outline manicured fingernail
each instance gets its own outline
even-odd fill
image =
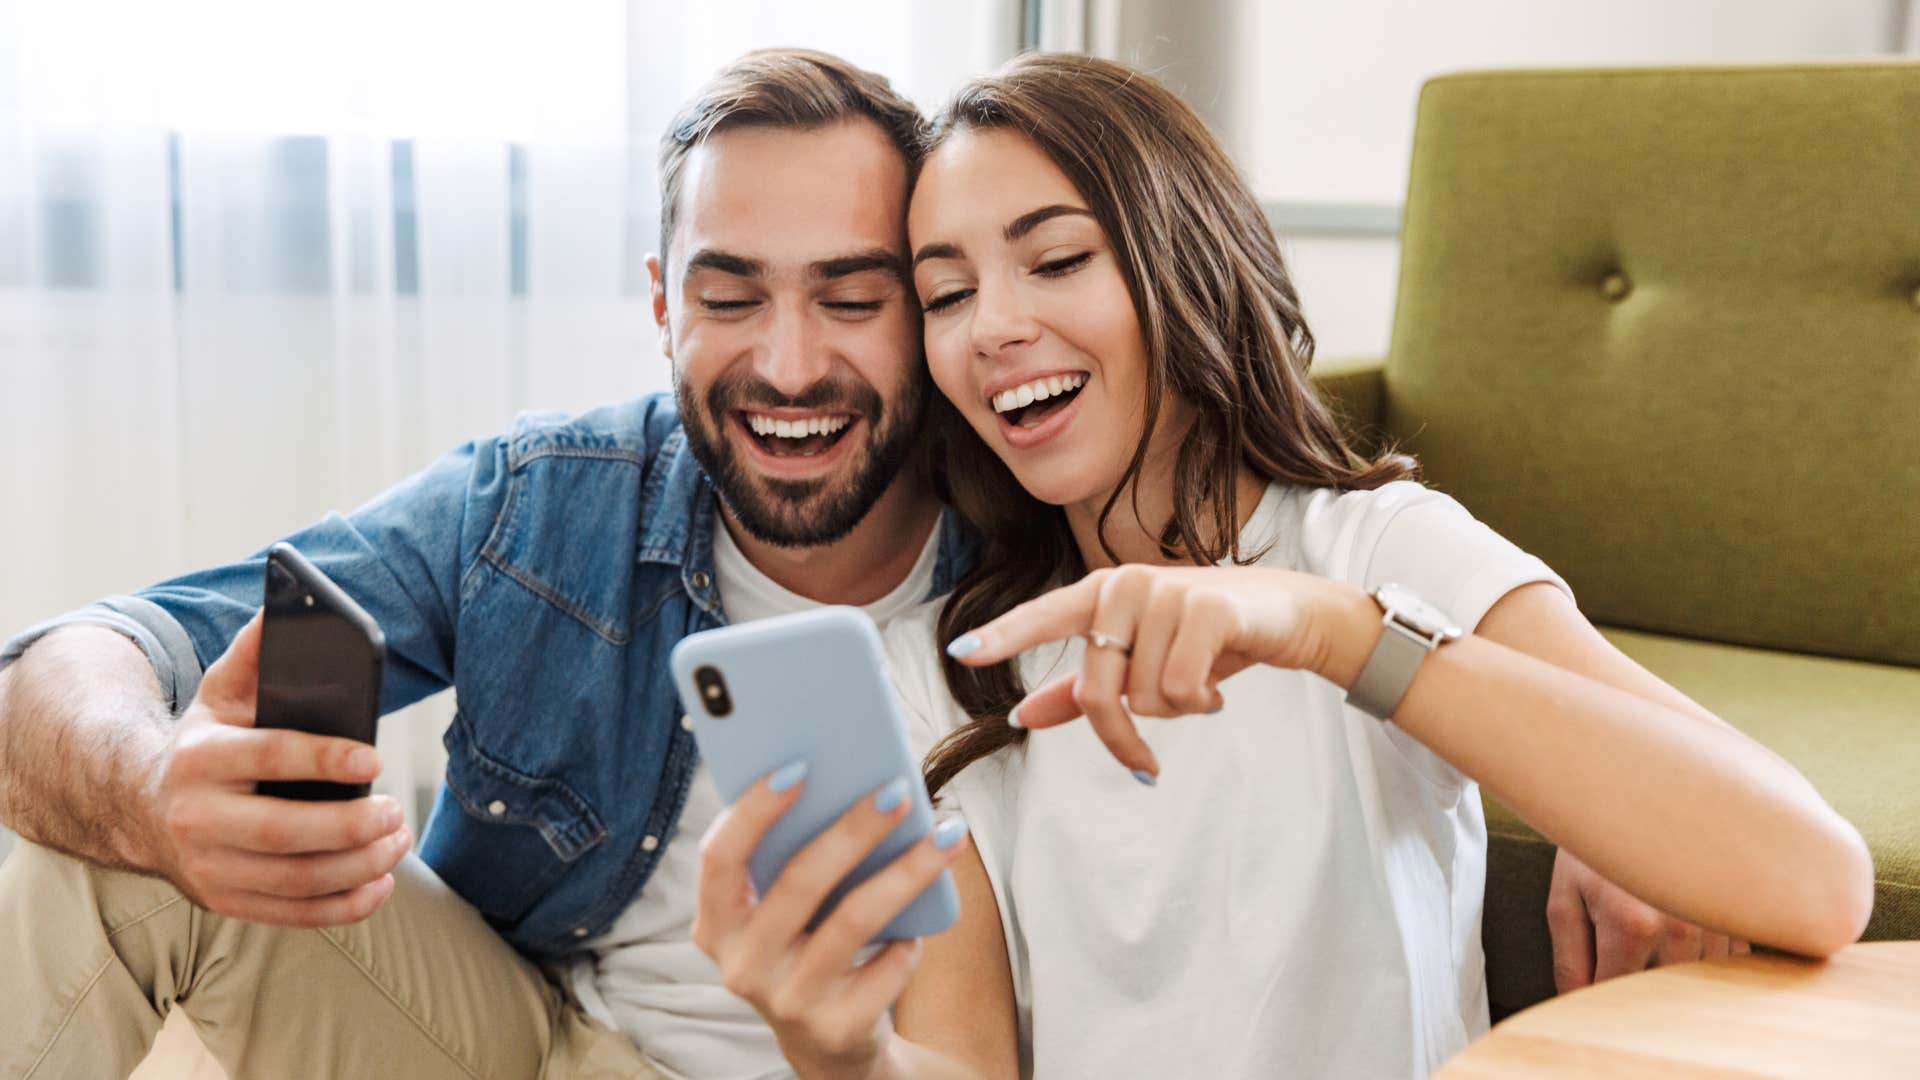
[[[983,642],[975,633],[968,633],[948,643],[946,649],[947,655],[958,660],[981,649]]]
[[[1156,785],[1157,781],[1155,776],[1145,770],[1136,769],[1131,771],[1131,774],[1134,779],[1144,786],[1152,787]]]
[[[1018,712],[1017,707],[1009,711],[1006,720],[1008,726],[1016,729],[1025,727],[1018,717]]]
[[[768,788],[775,793],[781,793],[797,785],[804,777],[807,771],[807,764],[803,761],[795,761],[774,772],[768,779]]]
[[[906,778],[898,778],[881,789],[874,797],[874,808],[881,813],[889,813],[906,800],[909,790]]]
[[[1224,701],[1222,704],[1207,710],[1204,715],[1217,715],[1224,711]]]
[[[378,769],[378,758],[376,753],[370,746],[354,749],[350,754],[348,760],[348,768],[355,774],[371,773]]]
[[[383,815],[383,822],[386,828],[390,831],[402,825],[404,820],[404,812],[397,803],[389,803]]]
[[[943,820],[932,832],[932,842],[935,847],[943,850],[951,848],[970,831],[964,817],[956,815]]]

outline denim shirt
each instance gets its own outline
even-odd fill
[[[671,395],[654,395],[571,416],[523,415],[507,434],[470,442],[350,515],[334,514],[287,538],[379,621],[388,643],[382,712],[390,712],[452,685],[459,707],[445,739],[450,762],[419,848],[421,857],[518,949],[536,957],[555,957],[604,932],[640,892],[674,834],[696,761],[696,748],[668,670],[668,651],[684,635],[725,623],[711,552],[718,507],[713,488],[687,447]],[[143,648],[178,712],[191,702],[203,669],[221,654],[262,601],[263,550],[242,562],[189,574],[34,627],[0,650],[1,665],[56,625],[85,621],[119,629]],[[931,596],[949,592],[972,557],[972,542],[950,513],[943,518]]]

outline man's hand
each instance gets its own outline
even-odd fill
[[[1547,908],[1557,992],[1564,993],[1619,975],[1633,973],[1653,967],[1749,953],[1749,943],[1721,935],[1670,916],[1646,904],[1604,878],[1562,848],[1557,852]]]
[[[321,780],[349,784],[370,782],[381,770],[375,749],[353,740],[254,727],[261,620],[259,613],[236,636],[227,652],[206,670],[196,698],[180,718],[141,805],[153,840],[153,868],[201,906],[223,915],[262,923],[306,927],[347,924],[368,917],[393,890],[392,871],[411,844],[398,803],[382,795],[337,802],[309,802],[258,796],[254,787],[260,780]]]

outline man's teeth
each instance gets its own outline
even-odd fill
[[[996,413],[1003,413],[1080,387],[1086,382],[1087,376],[1081,372],[1069,375],[1047,377],[1034,380],[993,396],[991,404]]]
[[[746,418],[751,431],[757,435],[796,439],[817,435],[828,435],[838,432],[851,422],[851,416],[818,416],[794,420],[780,419],[749,413]]]

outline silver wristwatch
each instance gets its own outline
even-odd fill
[[[1459,638],[1464,633],[1450,617],[1403,586],[1387,582],[1370,593],[1383,612],[1384,633],[1346,697],[1346,703],[1383,721],[1390,718],[1406,693],[1422,661],[1441,645]]]

